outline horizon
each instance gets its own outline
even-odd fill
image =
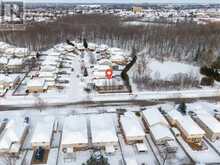
[[[103,0],[80,0],[82,1],[74,0],[24,0],[25,3],[48,3],[55,4],[60,3],[77,4],[201,4],[199,5],[208,4],[220,4],[220,2],[217,0],[190,0],[192,1],[184,0],[166,0],[162,1],[158,0],[150,0],[146,1],[142,0],[122,0],[119,2],[116,0],[112,0],[108,2],[107,2]]]

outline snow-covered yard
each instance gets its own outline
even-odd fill
[[[149,61],[148,66],[150,70],[150,75],[152,79],[157,80],[170,80],[172,79],[174,75],[179,74],[191,74],[194,76],[199,76],[199,67],[188,64],[185,64],[181,62],[167,61],[161,62],[157,60],[153,59]]]

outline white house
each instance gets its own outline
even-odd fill
[[[127,113],[127,114],[120,116],[120,124],[125,140],[126,143],[128,144],[141,143],[143,142],[145,137],[145,133],[136,116],[132,115],[134,114]]]
[[[43,79],[32,79],[28,81],[27,84],[27,91],[31,93],[42,93],[47,91],[48,90],[48,86],[47,82]]]
[[[6,153],[13,154],[17,155],[19,152],[22,146],[26,136],[28,132],[29,125],[23,121],[19,120],[10,120],[6,125],[6,126],[0,137],[0,153]]]
[[[150,108],[152,109],[148,109],[142,112],[143,115],[142,116],[143,120],[148,128],[152,127],[152,126],[157,124],[159,123],[163,124],[167,126],[169,126],[169,125],[166,119],[165,118],[160,112],[157,108]]]
[[[88,139],[87,124],[87,120],[85,116],[69,116],[64,119],[63,130],[61,143],[62,151],[65,153],[73,153],[74,150],[80,150],[88,147]]]
[[[36,127],[35,127],[33,135],[31,141],[32,148],[36,148],[41,147],[45,149],[50,149],[52,137],[53,137],[54,121],[55,121],[53,117],[46,117],[38,121]]]
[[[191,144],[195,144],[196,145],[201,146],[203,135],[204,137],[205,133],[195,122],[196,121],[193,121],[191,117],[187,116],[184,116],[180,114],[181,113],[176,110],[175,110],[168,112],[168,118],[170,122],[174,125],[180,130],[181,134],[186,141]]]
[[[16,87],[16,85],[18,85],[20,81],[20,76],[15,74],[11,74],[10,76],[10,74],[7,76],[3,74],[0,74],[0,89],[12,89]]]
[[[206,132],[206,136],[211,140],[214,141],[220,138],[220,122],[210,114],[208,112],[206,113],[197,114],[197,117],[195,118],[200,127]]]
[[[90,117],[90,123],[92,138],[92,143],[94,146],[107,148],[109,146],[117,146],[118,144],[118,138],[116,134],[116,129],[111,116],[106,114],[103,114],[99,115],[94,115]]]
[[[150,126],[150,132],[152,136],[152,137],[156,144],[161,145],[161,144],[165,144],[169,141],[174,141],[174,139],[175,139],[168,126],[167,126],[163,124],[159,123],[155,125],[154,124],[151,128]]]

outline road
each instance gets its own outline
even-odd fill
[[[141,92],[129,94],[128,93],[120,94],[99,94],[87,95],[78,97],[77,94],[75,96],[71,97],[59,94],[55,95],[46,96],[48,95],[40,96],[41,98],[47,106],[64,106],[71,105],[94,106],[102,106],[124,104],[150,105],[153,104],[160,103],[164,101],[172,101],[176,102],[184,100],[182,99],[189,101],[205,99],[206,100],[220,100],[220,89],[204,89],[202,90],[192,90],[172,91],[168,91],[146,92]],[[0,99],[0,106],[3,107],[11,108],[15,107],[19,108],[32,107],[36,106],[37,97],[32,96],[9,96]]]

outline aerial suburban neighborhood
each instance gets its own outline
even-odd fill
[[[162,3],[155,0],[145,1],[116,1],[106,2],[102,0],[84,2],[59,0],[59,2],[43,1],[37,2],[16,0],[17,1],[4,0],[0,2],[0,126],[0,165],[216,165],[220,164],[220,2],[216,1],[196,0],[189,2],[183,2],[167,0]]]

